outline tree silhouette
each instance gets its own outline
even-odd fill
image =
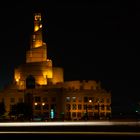
[[[5,108],[5,103],[4,102],[0,102],[0,116],[4,115],[6,111]]]

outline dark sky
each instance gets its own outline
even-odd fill
[[[128,102],[132,100],[140,100],[139,72],[140,72],[139,64],[140,60],[139,50],[140,42],[140,4],[138,1],[127,1],[123,2],[118,0],[107,1],[103,0],[98,0],[93,2],[85,1],[74,2],[74,0],[64,2],[60,1],[34,0],[34,4],[32,1],[22,1],[5,4],[0,6],[1,17],[0,22],[0,49],[1,47],[0,56],[0,87],[12,81],[14,68],[20,64],[25,62],[25,53],[28,48],[29,50],[29,42],[30,36],[33,30],[33,12],[41,12],[43,17],[43,30],[44,40],[48,45],[48,57],[53,60],[54,66],[60,66],[64,68],[65,80],[94,80],[101,81],[102,86],[109,91],[111,91],[116,103],[120,103],[120,101]]]

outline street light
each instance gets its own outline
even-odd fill
[[[36,106],[39,104],[36,102],[33,104]]]
[[[90,119],[88,117],[88,109],[89,107],[87,103],[85,107],[86,107],[86,116],[85,114],[86,120]],[[88,103],[91,103],[92,101],[92,99],[90,99],[89,98]]]
[[[90,98],[89,102],[91,103],[92,101]]]

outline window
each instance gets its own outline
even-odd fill
[[[99,109],[98,108],[98,105],[95,105],[95,110]]]
[[[104,98],[101,98],[100,102],[103,103],[104,103]]]
[[[66,102],[70,102],[70,97],[66,97]]]
[[[83,107],[85,111],[87,109],[87,105],[85,105]]]
[[[66,116],[70,118],[71,116],[71,112],[66,112]]]
[[[40,102],[41,100],[42,99],[38,96],[37,96],[34,98],[35,102]]]
[[[43,97],[42,100],[44,102],[48,102],[48,98],[47,97]]]
[[[100,98],[96,98],[95,102],[98,103],[100,100]]]
[[[77,108],[76,104],[73,104],[72,107],[73,110],[76,110]]]
[[[72,102],[76,102],[76,97],[72,97]]]
[[[72,112],[72,117],[76,117],[76,112]]]
[[[88,105],[88,109],[91,110],[93,109],[93,106],[92,105]]]
[[[88,102],[88,97],[84,97],[84,102]]]
[[[41,110],[41,105],[35,105],[35,110]]]
[[[82,109],[82,105],[80,104],[78,104],[78,110],[81,110]]]
[[[80,118],[82,116],[80,111],[79,113],[78,111],[77,116],[78,117]]]
[[[26,79],[26,88],[29,89],[34,89],[36,84],[35,85],[36,81],[35,83],[35,78],[31,75],[29,75]]]
[[[43,107],[43,110],[49,110],[49,104],[45,104]]]
[[[108,104],[106,109],[108,110],[112,109],[111,108]]]
[[[68,112],[71,108],[71,105],[70,104],[66,104],[66,109]]]
[[[101,105],[101,110],[104,110],[104,105]]]
[[[78,102],[82,102],[82,97],[78,97]]]

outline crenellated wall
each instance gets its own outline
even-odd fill
[[[87,80],[89,81],[85,80],[81,80],[83,81],[77,80],[75,81],[66,81],[64,84],[64,88],[69,89],[76,89],[74,90],[79,89],[77,90],[81,89],[92,90],[90,89],[97,90],[95,89],[100,88],[100,84],[98,83],[94,80]]]

